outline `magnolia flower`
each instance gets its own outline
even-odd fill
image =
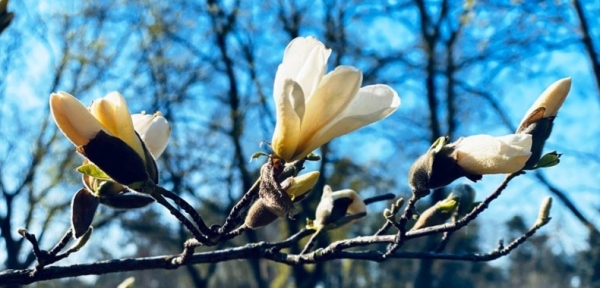
[[[165,120],[159,115],[145,117],[136,115],[136,125],[144,138],[140,137],[135,131],[133,121],[125,101],[118,92],[113,92],[101,99],[94,101],[88,110],[82,103],[70,94],[63,92],[58,92],[50,95],[50,104],[51,112],[58,127],[69,140],[76,146],[79,152],[116,182],[126,185],[143,182],[149,179],[156,182],[158,178],[155,161],[151,155],[160,155],[164,149],[168,140],[169,128]],[[150,146],[153,150],[149,151],[143,140],[154,142]]]
[[[522,169],[529,158],[531,154],[532,137],[528,134],[511,134],[505,136],[497,137],[493,137],[489,135],[478,135],[461,138],[454,144],[454,151],[457,164],[469,173],[478,174],[489,174],[512,173],[516,172]]]
[[[354,190],[348,189],[333,192],[329,185],[325,185],[321,200],[318,205],[315,214],[315,221],[308,221],[307,228],[311,229],[319,230],[332,223],[335,228],[350,222],[350,221],[337,222],[346,216],[359,215],[365,216],[366,210],[366,205],[359,195]]]
[[[291,41],[284,52],[283,61],[279,66],[275,78],[273,91],[277,114],[277,121],[271,144],[275,153],[286,162],[297,160],[303,158],[314,150],[336,137],[343,135],[386,117],[396,110],[400,104],[400,99],[395,91],[387,85],[371,85],[360,88],[362,81],[362,71],[350,66],[339,66],[333,71],[325,74],[327,60],[331,53],[322,43],[313,37],[304,38],[300,37]]]

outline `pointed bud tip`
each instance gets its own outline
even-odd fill
[[[535,226],[540,227],[546,224],[550,221],[551,218],[549,217],[552,205],[552,197],[547,197],[542,200],[542,201],[538,215],[537,222],[536,220]]]

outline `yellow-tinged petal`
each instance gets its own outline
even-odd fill
[[[138,155],[145,161],[145,153],[139,138],[135,133],[130,112],[124,99],[119,92],[111,92],[103,98],[93,102],[90,108],[91,112],[98,120],[110,133],[119,138],[135,150]]]
[[[362,72],[354,67],[346,66],[339,66],[333,71],[324,76],[314,95],[308,99],[304,116],[301,126],[301,133],[293,160],[299,159],[312,152],[311,147],[318,147],[332,139],[321,139],[320,145],[312,144],[313,139],[322,128],[324,127],[350,104],[356,96],[362,81]]]
[[[271,144],[273,150],[276,154],[287,162],[290,161],[296,149],[298,141],[301,120],[294,109],[292,104],[289,98],[302,97],[302,95],[293,95],[295,94],[302,93],[302,90],[296,82],[290,79],[285,79],[284,88],[282,91],[282,95],[275,95],[277,116],[277,121]]]
[[[286,191],[290,197],[294,197],[293,198],[301,196],[309,192],[316,183],[318,181],[320,173],[317,171],[313,171],[298,176],[293,178],[293,182],[291,186]]]
[[[58,127],[69,140],[77,146],[86,145],[89,141],[95,137],[100,130],[103,130],[102,125],[88,110],[81,102],[71,95],[65,92],[60,92],[56,93],[52,93],[50,97],[50,103],[51,113]]]

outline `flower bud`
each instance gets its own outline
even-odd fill
[[[267,225],[278,219],[279,217],[273,213],[264,205],[263,201],[259,198],[252,204],[247,214],[244,222],[247,227],[252,229],[256,229]]]
[[[438,225],[443,223],[450,219],[456,210],[458,202],[454,195],[451,194],[443,200],[439,201],[434,205],[430,207],[421,213],[417,221],[411,229],[411,231],[416,230],[427,227]]]
[[[293,177],[291,178],[292,183],[291,183],[289,188],[286,189],[287,194],[288,194],[293,202],[299,197],[304,198],[309,191],[311,191],[312,187],[315,185],[319,178],[320,173],[317,171],[312,171],[299,176]]]
[[[308,228],[318,230],[332,223],[335,228],[341,225],[337,225],[339,221],[346,216],[358,215],[359,214],[366,214],[366,206],[364,202],[355,191],[348,189],[333,192],[329,185],[325,185],[321,199],[315,213],[315,220],[308,223],[311,224]]]

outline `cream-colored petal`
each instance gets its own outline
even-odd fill
[[[58,127],[69,140],[77,146],[85,145],[96,136],[98,132],[102,130],[102,126],[81,102],[71,95],[65,92],[59,92],[50,94],[50,103],[51,113]]]
[[[567,77],[559,80],[550,85],[538,98],[530,108],[525,115],[519,126],[521,126],[533,111],[541,107],[545,108],[544,117],[549,117],[556,116],[559,110],[567,96],[570,90],[571,84],[571,78]]]
[[[286,48],[281,65],[278,68],[275,79],[275,86],[282,87],[285,79],[293,79],[301,86],[305,96],[307,99],[313,94],[322,78],[325,73],[326,63],[332,51],[325,48],[324,44],[313,37],[298,37],[291,41]]]
[[[332,139],[349,133],[362,127],[385,118],[399,108],[401,101],[396,91],[386,85],[370,85],[360,89],[357,95],[349,105],[342,112],[337,115],[318,132],[313,138],[310,145],[305,149],[309,152],[301,151],[299,154],[309,153],[326,143]]]
[[[287,79],[284,84],[284,89],[281,91],[282,95],[278,97],[274,97],[275,99],[277,119],[271,145],[274,152],[280,157],[286,161],[290,161],[297,147],[300,128],[301,120],[294,110],[290,99],[303,97],[297,94],[302,93],[301,87],[294,81],[290,79]]]
[[[342,113],[355,98],[362,82],[362,75],[361,71],[349,66],[339,66],[333,71],[325,75],[314,95],[308,100],[305,113],[300,130],[301,134],[299,138],[299,143],[293,158],[295,160],[299,159],[305,156],[313,150],[331,140],[324,137],[317,138],[318,142],[314,141],[322,128],[326,126],[341,113]]]
[[[152,122],[154,118],[154,114],[147,114],[144,112],[140,113],[132,114],[131,116],[134,129],[140,136],[146,132]]]
[[[138,155],[143,159],[145,159],[145,154],[140,141],[135,132],[130,112],[124,99],[120,93],[116,92],[111,92],[103,98],[93,102],[90,108],[91,113],[98,119],[103,126],[115,136],[122,140],[135,150]]]
[[[531,154],[530,150],[532,141],[530,134],[512,134],[505,136],[496,138],[488,135],[478,135],[462,138],[455,147],[457,163],[468,172],[476,174],[490,174],[511,173],[516,172],[523,168],[527,160]]]
[[[152,155],[155,160],[159,158],[166,148],[169,141],[170,132],[171,130],[167,120],[160,114],[162,113],[158,112],[152,115],[144,114],[135,114],[131,115],[134,127],[136,131]]]

